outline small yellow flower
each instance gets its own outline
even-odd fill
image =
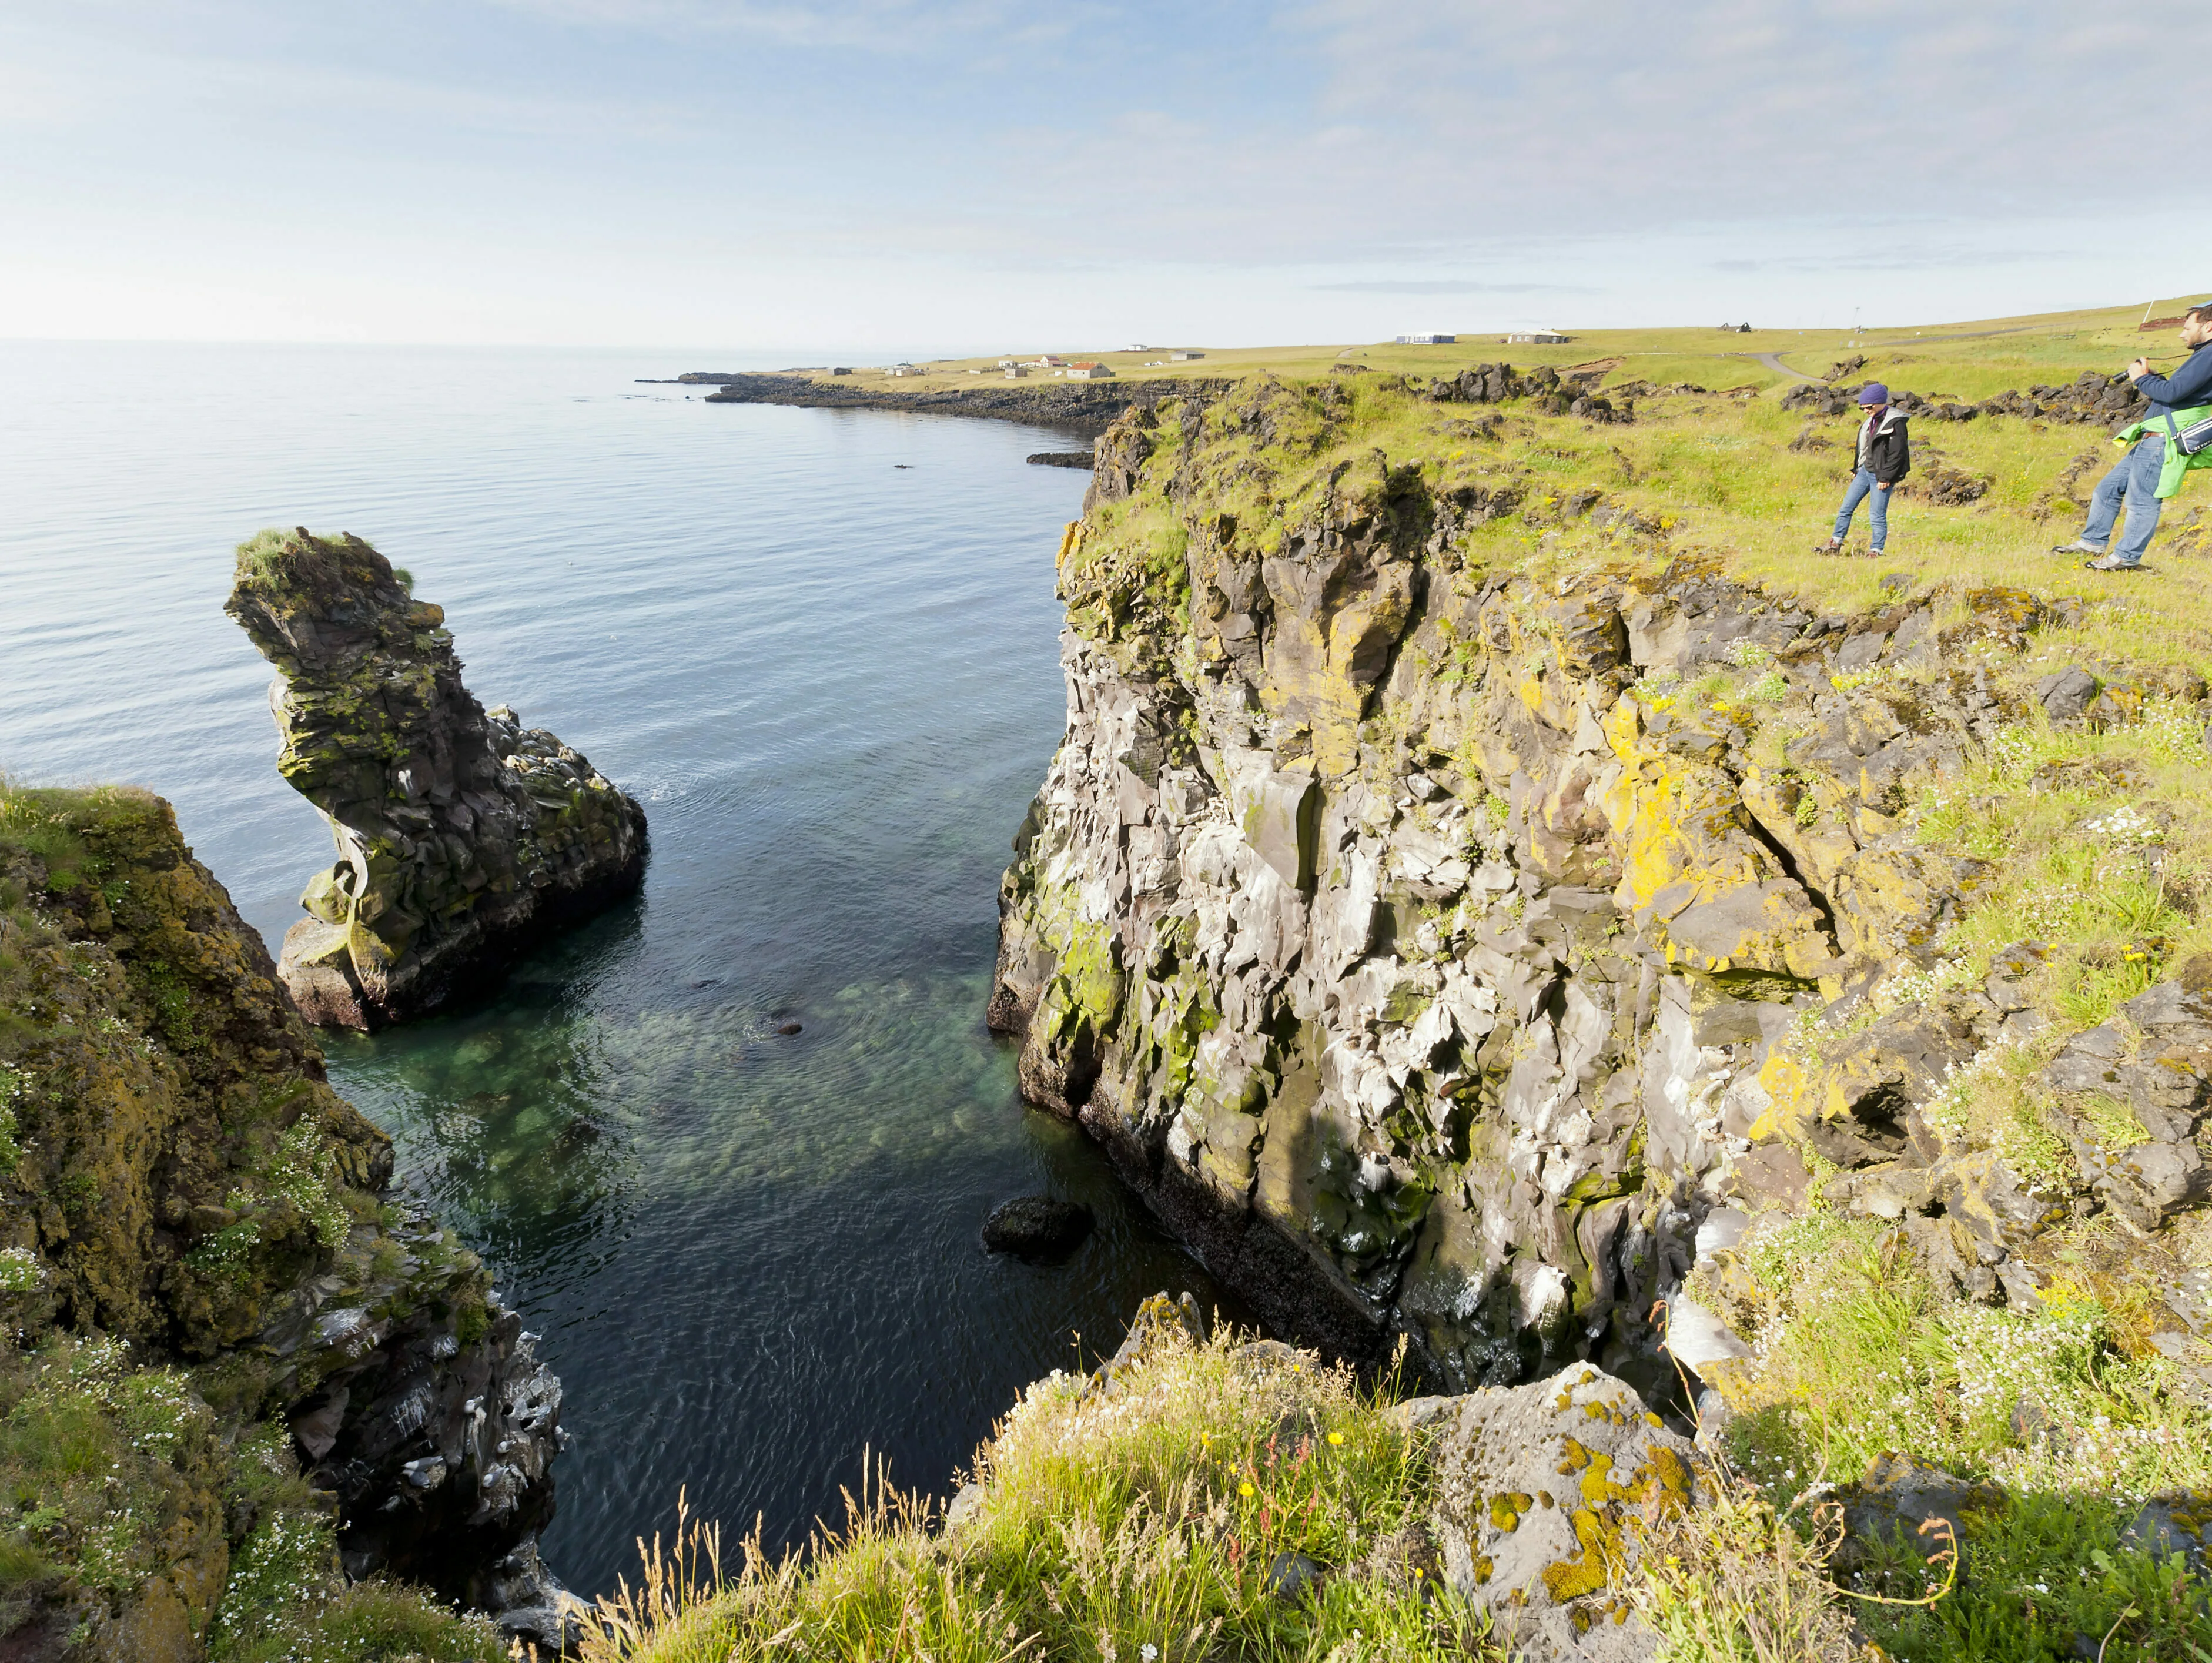
[[[1240,1496],[1246,1498],[1250,1498],[1256,1493],[1252,1484],[1248,1481],[1240,1484],[1239,1490]]]
[[[1420,1566],[1417,1565],[1412,1568],[1412,1576],[1417,1580],[1423,1576],[1423,1570]]]
[[[1344,1441],[1344,1435],[1342,1432],[1333,1430],[1328,1434],[1328,1442],[1334,1446],[1340,1446]]]

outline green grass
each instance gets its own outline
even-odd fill
[[[189,1529],[197,1491],[204,1491],[219,1463],[213,1419],[178,1370],[133,1368],[121,1342],[55,1336],[33,1352],[0,1347],[0,1601],[9,1621],[21,1617],[36,1599],[78,1589],[100,1596],[123,1596],[170,1563],[172,1533]]]
[[[687,1526],[674,1547],[649,1553],[640,1584],[599,1607],[601,1623],[585,1654],[595,1663],[723,1663],[726,1658],[1055,1658],[1099,1663],[1179,1663],[1201,1658],[1439,1658],[1487,1655],[1481,1624],[1441,1587],[1423,1525],[1431,1501],[1425,1453],[1341,1372],[1242,1356],[1225,1335],[1201,1346],[1165,1340],[1109,1394],[1086,1393],[1085,1379],[1055,1375],[1032,1388],[978,1455],[981,1507],[934,1535],[928,1506],[876,1484],[849,1502],[848,1525],[804,1555],[771,1561],[751,1542],[726,1566],[712,1527]],[[1294,1600],[1270,1591],[1270,1573],[1294,1553],[1327,1569],[1320,1585]]]
[[[1756,1364],[1720,1371],[1719,1385],[1735,1411],[1724,1432],[1732,1459],[1772,1508],[1796,1509],[1802,1540],[1818,1534],[1817,1485],[1850,1484],[1876,1456],[1898,1452],[1960,1478],[2002,1485],[2005,1503],[1969,1518],[1957,1587],[1927,1606],[1866,1604],[1857,1620],[1894,1655],[1927,1663],[2074,1657],[2075,1636],[2113,1634],[2108,1660],[2182,1657],[2184,1642],[2212,1648],[2212,1587],[2123,1542],[2142,1496],[2174,1489],[2212,1490],[2212,1428],[2205,1413],[2169,1393],[2168,1364],[2128,1354],[2130,1318],[2086,1286],[2058,1280],[2033,1314],[1959,1302],[1939,1294],[1899,1236],[1879,1221],[1842,1219],[1823,1210],[1788,1223],[1769,1220],[1719,1265],[1702,1272],[1692,1290],[1723,1309],[1761,1349]],[[1922,1560],[1893,1553],[1854,1573],[1846,1590],[1905,1599],[1928,1591]]]

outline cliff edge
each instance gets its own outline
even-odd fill
[[[2037,1311],[2070,1263],[2130,1264],[2167,1349],[2208,1381],[2192,1262],[2208,1192],[2205,1107],[2212,1090],[2212,968],[2177,875],[2201,862],[2207,828],[2176,818],[2203,755],[2204,681],[2186,670],[2047,661],[2092,606],[2004,586],[1891,585],[1876,605],[1837,613],[1743,580],[1629,493],[1553,482],[1585,467],[1636,481],[1685,452],[1674,434],[1632,432],[1494,388],[1246,382],[1226,398],[1130,412],[1104,436],[1087,510],[1060,545],[1069,726],[1006,874],[993,1027],[1020,1036],[1023,1092],[1092,1130],[1160,1211],[1281,1332],[1370,1358],[1403,1335],[1414,1366],[1443,1387],[1510,1385],[1585,1356],[1661,1398],[1682,1360],[1715,1378],[1751,1347],[1683,1292],[1693,1272],[1785,1218],[1863,1220],[1900,1235],[1948,1298]],[[1468,422],[1453,407],[1503,399],[1513,409]],[[2156,1242],[2117,1253],[2114,1230]]]
[[[167,804],[135,790],[0,790],[0,1313],[15,1339],[0,1357],[1,1457],[13,1511],[0,1524],[0,1627],[14,1655],[193,1660],[268,1621],[299,1622],[346,1594],[343,1580],[382,1573],[421,1581],[447,1599],[518,1608],[509,1627],[540,1637],[563,1625],[530,1540],[551,1514],[561,1393],[476,1257],[429,1219],[389,1201],[390,1141],[327,1085],[321,1056],[255,934],[183,841]],[[490,1656],[503,1649],[486,1629],[446,1639]],[[433,1629],[446,1620],[430,1605],[405,1618]]]
[[[385,557],[357,537],[317,537],[304,530],[264,532],[240,548],[235,587],[226,608],[280,672],[270,701],[283,743],[279,771],[330,820],[338,858],[301,896],[309,915],[286,932],[278,974],[311,1023],[366,1029],[422,1014],[480,984],[536,940],[637,889],[647,847],[644,810],[550,732],[524,729],[511,709],[484,710],[466,689],[441,609],[416,600]]]

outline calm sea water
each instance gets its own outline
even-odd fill
[[[329,845],[319,818],[276,775],[265,665],[222,612],[235,543],[272,523],[368,537],[447,610],[473,692],[556,732],[647,805],[653,852],[643,894],[525,964],[491,1004],[391,1034],[330,1042],[337,1086],[398,1139],[400,1170],[488,1259],[566,1383],[570,1429],[548,1557],[580,1591],[607,1589],[686,1486],[694,1509],[788,1540],[829,1515],[872,1447],[900,1482],[942,1490],[1022,1383],[1115,1339],[1136,1299],[1161,1286],[1218,1292],[1139,1210],[1081,1138],[1018,1105],[1010,1053],[983,1031],[1000,869],[1064,721],[1051,556],[1085,476],[1022,462],[1065,437],[995,422],[707,404],[630,379],[695,367],[684,355],[0,344],[0,767],[27,783],[137,781],[174,802],[188,839],[273,946]],[[1041,1190],[1089,1201],[1101,1229],[1068,1263],[1041,1268],[987,1259],[975,1232],[998,1199]]]

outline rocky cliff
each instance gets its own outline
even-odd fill
[[[636,889],[644,868],[647,829],[642,809],[548,731],[524,729],[511,709],[484,710],[467,690],[441,608],[415,600],[386,558],[359,537],[316,537],[304,530],[265,532],[241,546],[229,612],[280,671],[270,701],[283,742],[279,771],[329,818],[338,857],[301,895],[309,915],[286,932],[278,972],[302,1012],[315,1023],[365,1029],[422,1014],[479,986],[532,942]]]
[[[561,1392],[473,1255],[433,1222],[384,1199],[392,1166],[389,1140],[328,1087],[320,1055],[256,936],[182,841],[167,804],[143,792],[0,792],[0,1306],[20,1347],[5,1363],[11,1513],[0,1572],[8,1628],[78,1637],[100,1656],[197,1658],[238,1552],[329,1518],[349,1573],[391,1572],[481,1605],[544,1603],[552,1586],[494,1587],[551,1512]],[[73,1462],[24,1432],[45,1412],[118,1417],[143,1471],[82,1496]],[[106,1381],[83,1404],[54,1381]],[[532,1633],[560,1621],[542,1610],[514,1619]],[[47,1654],[27,1641],[9,1655]]]
[[[1224,398],[1131,412],[1104,436],[1087,509],[1059,551],[1069,726],[1006,874],[993,1026],[1020,1036],[1024,1093],[1090,1127],[1163,1214],[1279,1329],[1364,1357],[1403,1334],[1430,1377],[1455,1389],[1535,1377],[1579,1355],[1658,1392],[1661,1305],[1757,1211],[1822,1205],[1898,1223],[1961,1296],[2031,1303],[2048,1278],[2034,1244],[2056,1224],[2117,1214],[2151,1231],[2205,1200],[2206,961],[2166,968],[2175,937],[2020,899],[2002,834],[1962,833],[1961,790],[2028,792],[2006,772],[2065,734],[2131,733],[2197,756],[2203,683],[2021,665],[2037,629],[2081,616],[2014,589],[1945,590],[1837,615],[1731,578],[1721,558],[1677,545],[1662,513],[1547,482],[1587,428],[1522,405],[1516,442],[1448,415],[1459,388],[1385,385],[1246,384]],[[2142,768],[2089,781],[2068,762],[2082,820],[2148,786]],[[2149,883],[2157,849],[2133,843],[2100,882]]]

